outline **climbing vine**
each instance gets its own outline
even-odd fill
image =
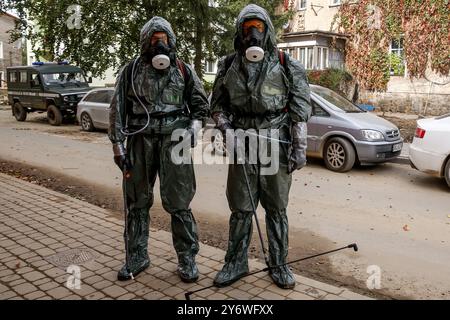
[[[449,76],[450,66],[449,21],[450,9],[449,0],[345,0],[342,4],[335,18],[335,23],[341,32],[348,35],[349,39],[346,43],[346,64],[348,69],[357,80],[362,88],[373,90],[386,90],[391,71],[395,72],[403,69],[399,64],[398,57],[394,57],[389,53],[390,44],[393,39],[403,39],[403,57],[407,67],[407,73],[409,77],[414,78],[424,77],[428,69],[442,76]]]

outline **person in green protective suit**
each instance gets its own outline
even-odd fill
[[[190,208],[190,204],[196,191],[196,183],[192,161],[188,163],[175,164],[172,160],[171,154],[174,147],[180,141],[172,141],[171,136],[175,129],[186,129],[185,137],[190,139],[191,147],[195,146],[198,132],[204,125],[209,114],[209,104],[201,82],[193,69],[176,58],[176,38],[169,22],[160,17],[154,17],[144,25],[140,35],[141,55],[122,69],[117,80],[115,91],[111,105],[109,137],[113,145],[114,160],[121,170],[126,170],[130,178],[123,179],[128,211],[126,238],[127,261],[118,274],[118,280],[122,281],[129,280],[147,268],[150,263],[148,254],[149,220],[149,211],[154,201],[153,189],[157,175],[159,176],[161,198],[164,209],[171,214],[171,222],[173,242],[178,258],[178,274],[184,282],[195,282],[198,278],[198,270],[194,259],[199,249],[196,222]]]
[[[234,163],[229,165],[227,188],[227,198],[231,212],[228,249],[225,258],[225,264],[214,280],[215,285],[219,287],[229,285],[248,272],[248,249],[251,239],[253,210],[245,179],[244,165],[248,176],[251,192],[256,205],[260,201],[266,213],[265,217],[269,249],[269,265],[276,266],[286,263],[288,252],[288,219],[286,211],[293,172],[303,167],[306,163],[306,123],[311,116],[310,91],[305,70],[301,64],[287,55],[278,51],[276,45],[276,35],[268,13],[262,8],[256,5],[247,5],[238,16],[234,43],[236,52],[220,60],[211,103],[211,112],[218,129],[222,131],[227,143],[230,138],[230,130],[243,129],[262,129],[279,130],[279,140],[290,142],[279,147],[279,170],[274,174],[263,174],[260,158],[256,164],[250,163],[247,152],[244,164]],[[273,269],[270,274],[275,284],[282,288],[292,288],[296,285],[294,277],[288,266],[282,266]]]

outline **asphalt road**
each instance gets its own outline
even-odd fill
[[[331,278],[363,288],[369,276],[366,269],[372,265],[380,266],[381,274],[381,288],[375,291],[391,297],[450,299],[450,191],[444,182],[416,171],[405,165],[388,163],[374,167],[356,168],[348,174],[338,174],[326,170],[320,161],[314,160],[304,169],[295,173],[289,208],[291,257],[308,253],[356,242],[360,248],[359,254],[343,253],[327,258],[328,268],[324,269],[318,261],[317,270],[329,270]],[[120,189],[120,173],[111,161],[111,148],[105,132],[81,133],[77,126],[50,127],[41,115],[33,115],[28,122],[18,123],[12,118],[9,110],[2,109],[0,113],[0,159],[51,170],[67,177],[110,188]],[[215,165],[199,164],[196,168],[198,191],[192,205],[193,210],[203,219],[220,220],[225,226],[230,214],[225,197],[225,187],[227,171],[226,165]],[[224,228],[213,232],[220,233],[226,238],[227,230]],[[263,218],[263,212],[258,208],[259,215]],[[205,143],[197,148],[206,148]]]

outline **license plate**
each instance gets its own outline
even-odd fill
[[[401,143],[393,145],[393,152],[397,152],[402,150],[403,144],[404,143]]]

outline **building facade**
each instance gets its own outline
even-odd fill
[[[307,70],[323,70],[329,68],[343,68],[345,63],[344,50],[345,43],[347,35],[338,33],[336,28],[333,24],[334,18],[338,11],[340,4],[340,0],[295,0],[293,3],[294,16],[285,27],[279,48],[287,52],[293,57],[301,62]]]
[[[279,48],[287,52],[293,57],[301,61],[307,70],[321,70],[329,68],[345,68],[345,42],[349,35],[338,33],[334,20],[341,4],[341,0],[293,0],[295,15],[285,27]],[[408,76],[408,67],[404,60],[403,38],[395,39],[390,43],[389,54],[391,63],[390,78],[386,92],[375,92],[362,90],[359,95],[361,103],[374,105],[379,110],[390,112],[403,112],[424,115],[439,115],[450,112],[450,78],[438,77],[430,72],[426,78],[411,80]]]
[[[10,35],[9,31],[14,30],[15,26],[15,23],[18,18],[8,13],[2,13],[0,16],[0,88],[4,89],[6,86],[6,68],[11,66],[22,65],[22,42],[20,39],[10,44]]]

